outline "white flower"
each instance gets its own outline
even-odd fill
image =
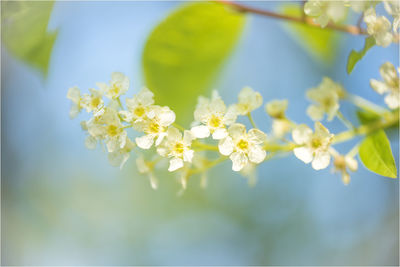
[[[238,102],[235,106],[238,115],[246,115],[250,113],[252,111],[258,108],[262,105],[263,99],[260,93],[253,90],[252,88],[248,87],[244,87],[240,92],[238,96]]]
[[[337,22],[345,18],[347,9],[345,5],[344,6],[344,1],[334,1],[312,0],[308,0],[304,7],[304,12],[309,16],[314,18],[314,22],[321,25],[321,27],[325,27],[329,22],[331,20]]]
[[[315,102],[315,104],[310,105],[307,110],[307,114],[315,121],[318,121],[323,119],[325,112],[327,115],[328,122],[334,118],[337,113],[339,109],[339,101],[341,97],[343,97],[345,91],[341,85],[332,81],[329,77],[324,77],[321,83],[318,87],[309,89],[306,94],[310,100]]]
[[[389,0],[391,1],[385,0],[383,1],[385,9],[393,18],[393,31],[396,33],[400,26],[400,2],[397,0],[398,1]]]
[[[384,81],[378,81],[374,79],[371,79],[370,82],[371,87],[379,94],[383,94],[387,93],[384,99],[386,104],[392,109],[398,108],[400,103],[400,80],[395,68],[390,62],[385,62],[380,68],[380,73]],[[398,68],[399,74],[400,72],[400,68]]]
[[[301,160],[307,164],[312,162],[312,167],[316,170],[324,169],[329,165],[330,161],[330,155],[328,150],[333,138],[333,134],[331,134],[321,123],[317,122],[315,124],[315,133],[307,126],[303,124],[296,127],[292,132],[292,137],[294,142],[301,147],[294,148],[294,153],[297,158]]]
[[[272,123],[272,131],[274,135],[275,136],[279,138],[283,138],[286,134],[290,132],[292,128],[292,125],[290,121],[286,119],[274,119]]]
[[[121,116],[122,116],[124,121],[134,123],[145,120],[146,116],[151,110],[154,103],[154,98],[153,100],[154,94],[150,90],[146,88],[142,88],[140,92],[132,98],[126,100],[127,110],[120,111]]]
[[[126,143],[127,138],[127,134],[118,116],[118,114],[115,110],[108,108],[104,108],[102,114],[95,116],[86,123],[86,126],[90,135],[97,140],[104,140],[107,147],[108,152],[113,152],[124,147]],[[86,141],[88,147],[92,146],[94,142],[92,138]]]
[[[393,36],[391,32],[391,24],[389,20],[385,17],[383,16],[377,17],[375,10],[372,6],[364,12],[364,22],[366,23],[367,27],[367,31],[370,36],[373,36],[378,46],[386,47],[390,45],[393,39]]]
[[[189,131],[185,130],[183,136],[177,128],[172,127],[167,130],[167,136],[163,143],[157,149],[157,151],[161,156],[170,158],[170,164],[168,170],[171,172],[181,168],[184,166],[184,162],[191,162],[195,151],[191,149],[191,143],[193,139],[193,134]]]
[[[104,103],[103,98],[102,100],[103,95],[101,91],[90,88],[89,90],[91,94],[84,94],[82,100],[82,105],[86,110],[88,112],[92,112],[96,113],[98,112],[104,107]]]
[[[273,100],[269,102],[265,105],[265,109],[268,115],[272,117],[273,118],[281,119],[285,118],[285,112],[288,106],[288,100],[286,99],[282,100]]]
[[[108,157],[109,161],[112,166],[119,166],[121,170],[122,169],[124,165],[129,158],[131,150],[133,149],[135,145],[134,144],[127,136],[126,138],[125,144],[123,147],[116,150],[112,152],[108,153]]]
[[[72,105],[69,114],[70,118],[75,118],[80,112],[82,108],[82,99],[81,97],[79,88],[75,86],[70,88],[69,89],[67,93],[67,98],[71,100],[72,101]]]
[[[358,164],[357,160],[352,157],[348,155],[342,155],[332,148],[331,147],[330,151],[333,156],[334,160],[333,164],[334,166],[334,171],[337,172],[341,172],[342,176],[342,182],[347,186],[350,182],[350,175],[348,171],[349,170],[353,172],[355,172],[358,168]]]
[[[175,120],[175,113],[167,107],[154,106],[151,111],[146,115],[149,118],[137,125],[137,129],[143,130],[146,135],[139,137],[135,139],[138,146],[143,149],[149,149],[153,145],[154,141],[157,147],[162,141],[167,134],[168,126],[172,124]]]
[[[288,100],[284,99],[285,100],[273,100],[269,102],[265,105],[265,109],[268,115],[272,117],[273,118],[272,125],[272,131],[275,137],[281,138],[285,136],[291,129],[291,122],[286,118],[285,113],[286,110],[288,106]]]
[[[191,130],[193,134],[196,138],[205,138],[212,134],[212,138],[218,140],[226,137],[227,135],[226,125],[229,125],[235,122],[237,116],[234,105],[227,109],[224,103],[220,97],[217,91],[213,91],[212,97],[211,99],[200,97],[195,111],[194,113],[195,123],[200,123],[201,125],[194,126]]]
[[[145,161],[145,160],[141,154],[136,160],[136,163],[139,173],[144,174],[146,174],[149,178],[150,184],[153,190],[157,189],[158,185],[158,181],[154,174],[152,170],[153,168],[153,164],[150,162]]]
[[[261,147],[266,138],[266,134],[257,129],[250,129],[246,134],[246,129],[243,124],[235,123],[230,126],[228,130],[229,135],[225,138],[220,141],[218,146],[219,150],[222,155],[229,156],[233,163],[232,170],[237,171],[241,170],[250,162],[258,164],[264,160],[266,156],[266,151]]]
[[[111,80],[109,84],[109,85],[105,83],[97,83],[97,85],[105,94],[105,96],[111,99],[116,99],[121,95],[125,93],[129,88],[129,79],[123,74],[119,72],[115,72],[111,74]]]

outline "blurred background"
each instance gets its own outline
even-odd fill
[[[86,150],[84,144],[85,134],[78,124],[85,116],[72,120],[68,117],[70,104],[66,98],[67,88],[77,85],[85,91],[97,82],[109,80],[112,71],[124,72],[131,80],[130,96],[145,85],[142,67],[143,48],[151,30],[183,2],[63,2],[54,3],[47,30],[57,32],[46,76],[2,47],[1,111],[2,115],[1,232],[1,265],[399,265],[399,202],[398,179],[383,178],[366,170],[361,163],[349,186],[344,186],[339,175],[331,173],[331,167],[317,172],[291,155],[285,158],[271,160],[258,167],[259,179],[255,187],[248,187],[246,179],[231,171],[231,163],[226,162],[209,172],[208,188],[202,190],[198,176],[191,179],[185,192],[179,197],[180,186],[175,177],[164,172],[156,173],[160,183],[158,190],[152,190],[146,177],[138,174],[134,158],[130,158],[123,170],[110,166],[104,150]],[[262,93],[265,101],[285,98],[289,100],[288,116],[295,121],[314,125],[305,112],[309,103],[304,97],[306,89],[317,86],[325,75],[343,84],[347,90],[383,105],[383,99],[369,87],[369,78],[380,79],[379,66],[387,60],[398,66],[398,46],[392,45],[388,48],[374,47],[349,76],[345,70],[347,56],[352,48],[359,49],[363,46],[363,37],[340,33],[332,61],[323,63],[309,54],[291,32],[286,23],[265,17],[248,16],[239,41],[213,84],[220,92],[226,103],[234,103],[242,87],[248,85]],[[269,132],[271,122],[261,107],[253,116],[262,130]],[[398,131],[388,132],[397,165],[399,156]],[[249,2],[246,4],[277,11],[280,2]],[[356,123],[355,108],[344,102],[342,112]],[[326,126],[336,132],[346,129],[335,119]],[[354,145],[354,141],[338,146],[339,151],[346,152]]]

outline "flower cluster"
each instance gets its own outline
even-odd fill
[[[366,0],[362,1],[340,0],[336,1],[322,0],[308,0],[304,6],[304,12],[307,16],[312,17],[314,22],[322,27],[326,27],[330,22],[337,23],[345,20],[349,6],[355,13],[361,13],[366,26],[366,30],[369,36],[371,36],[375,39],[375,43],[379,46],[386,47],[392,43],[400,25],[400,5],[398,1],[385,0],[383,1],[384,7],[388,15],[392,16],[392,22],[385,16],[379,16],[376,14],[375,7],[379,1]]]
[[[89,94],[82,94],[76,86],[68,90],[67,97],[72,103],[70,114],[71,118],[76,117],[83,109],[92,116],[89,119],[81,122],[82,129],[87,133],[85,144],[87,148],[94,149],[99,144],[103,144],[107,150],[109,160],[112,165],[122,167],[128,159],[132,150],[137,149],[137,164],[139,172],[148,176],[153,188],[158,188],[154,169],[157,163],[167,159],[169,172],[178,172],[183,187],[185,189],[189,176],[200,173],[203,186],[207,183],[206,174],[208,169],[229,158],[232,163],[232,170],[240,173],[249,179],[249,184],[253,184],[256,179],[255,171],[257,165],[277,154],[290,151],[300,160],[307,164],[311,163],[312,169],[319,170],[327,168],[333,160],[334,171],[342,173],[342,182],[347,185],[350,180],[349,171],[355,171],[358,165],[353,152],[343,156],[333,148],[334,136],[320,121],[325,118],[329,121],[336,117],[343,119],[339,114],[340,101],[349,95],[343,87],[326,76],[317,87],[307,90],[306,95],[312,102],[306,112],[315,123],[314,131],[305,124],[297,124],[287,117],[286,112],[288,105],[288,100],[273,100],[265,104],[265,111],[272,118],[271,131],[268,135],[258,128],[252,118],[251,113],[263,105],[262,95],[249,87],[244,87],[239,93],[237,102],[227,106],[217,91],[213,91],[210,98],[200,96],[194,112],[194,120],[189,130],[175,123],[175,113],[168,107],[155,104],[154,95],[149,89],[143,88],[131,98],[126,98],[124,106],[121,96],[129,90],[129,79],[121,73],[113,73],[109,83],[97,83],[98,89],[89,89]],[[393,65],[386,63],[380,68],[383,81],[371,80],[371,86],[379,93],[388,93],[385,99],[390,108],[397,108],[399,104],[399,78]],[[140,149],[154,151],[152,160],[145,159]],[[245,124],[237,122],[240,116],[247,118],[252,128],[247,129]],[[127,130],[131,128],[138,132],[135,138],[128,136]],[[205,151],[218,152],[219,158],[210,157]]]

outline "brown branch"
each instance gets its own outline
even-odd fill
[[[227,5],[231,6],[240,12],[251,13],[278,19],[299,23],[318,28],[321,28],[321,26],[315,23],[308,17],[305,18],[292,16],[276,13],[271,11],[258,9],[237,3],[227,0],[215,0],[216,2]],[[355,35],[364,35],[368,33],[363,29],[353,25],[341,25],[332,23],[328,23],[328,24],[325,28],[348,33]]]

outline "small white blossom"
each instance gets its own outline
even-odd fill
[[[350,175],[348,171],[349,170],[353,172],[357,171],[358,167],[358,163],[357,160],[352,157],[348,155],[342,155],[332,148],[331,147],[330,151],[333,156],[334,160],[333,164],[334,166],[334,171],[336,172],[340,172],[342,175],[342,181],[344,185],[348,185],[350,182]]]
[[[131,150],[134,148],[135,144],[127,137],[126,138],[125,145],[121,148],[119,148],[116,150],[112,152],[108,153],[108,157],[109,161],[112,166],[119,166],[121,170],[128,159],[129,159]]]
[[[246,134],[246,129],[243,124],[235,123],[230,126],[228,130],[229,135],[225,138],[220,141],[218,146],[219,150],[222,155],[229,156],[233,163],[232,168],[233,171],[240,171],[250,162],[257,164],[262,162],[266,156],[266,152],[262,146],[266,138],[266,134],[257,129],[250,129]]]
[[[72,103],[69,115],[71,119],[72,118],[75,118],[80,112],[82,108],[82,97],[81,97],[79,88],[75,86],[70,88],[69,89],[67,93],[67,98],[71,100]]]
[[[397,32],[400,27],[400,2],[395,0],[396,1],[390,0],[385,0],[383,1],[385,9],[393,18],[393,31],[396,32]]]
[[[315,124],[315,131],[314,133],[307,125],[303,124],[297,126],[292,132],[292,136],[293,140],[299,147],[294,148],[294,153],[297,158],[301,160],[307,164],[312,162],[312,167],[316,170],[324,169],[329,165],[330,161],[330,155],[328,150],[333,138],[333,134],[331,134],[321,123],[317,122]]]
[[[127,134],[118,116],[118,114],[115,110],[108,108],[104,108],[102,114],[94,117],[87,122],[86,126],[90,135],[97,140],[104,140],[107,148],[108,152],[113,152],[124,147],[126,143],[127,138]],[[94,141],[91,137],[91,141],[87,139],[87,146],[93,146]]]
[[[147,115],[151,110],[153,106],[154,102],[154,94],[150,90],[146,88],[142,88],[140,92],[132,98],[126,100],[127,110],[120,111],[121,116],[122,116],[124,121],[128,122],[133,123],[139,122],[145,120]]]
[[[152,170],[153,169],[153,165],[149,162],[145,161],[145,160],[142,155],[139,155],[136,160],[136,163],[139,173],[147,175],[149,178],[150,184],[152,188],[152,189],[156,190],[158,186],[158,181],[154,174]]]
[[[284,137],[287,133],[291,131],[291,122],[286,118],[285,113],[286,110],[288,106],[288,100],[284,99],[285,100],[273,100],[269,102],[265,105],[265,109],[267,113],[267,114],[273,118],[272,125],[272,131],[275,137],[281,138]]]
[[[175,113],[167,107],[154,106],[151,111],[147,115],[148,119],[144,121],[137,125],[138,129],[142,130],[146,135],[139,137],[135,139],[138,146],[143,149],[149,149],[153,145],[154,141],[157,147],[162,141],[167,134],[167,130],[170,125],[175,121]]]
[[[195,151],[191,149],[191,143],[194,138],[191,132],[186,130],[185,129],[183,137],[181,133],[177,128],[172,127],[167,130],[167,136],[162,144],[157,149],[157,151],[161,156],[170,158],[170,164],[168,170],[171,172],[181,168],[184,166],[184,162],[188,162],[191,163]]]
[[[389,108],[394,109],[398,108],[400,104],[400,80],[397,71],[400,73],[400,67],[396,72],[396,68],[389,62],[385,62],[380,68],[380,74],[384,81],[378,81],[374,79],[371,79],[370,82],[371,87],[379,94],[387,94],[384,99]]]
[[[236,111],[234,106],[232,106],[227,109],[223,101],[220,97],[217,91],[213,91],[211,99],[203,97],[199,97],[199,100],[196,109],[194,113],[195,123],[200,124],[192,127],[191,131],[196,138],[205,138],[212,134],[212,138],[218,140],[226,137],[228,133],[225,127],[235,122],[237,116]]]
[[[109,85],[105,83],[97,83],[97,86],[104,92],[106,97],[110,99],[116,99],[121,95],[125,93],[129,88],[129,80],[127,76],[126,76],[122,73],[118,72],[114,72],[111,76],[111,80],[109,83]]]
[[[315,121],[318,121],[323,119],[325,112],[327,115],[328,122],[334,118],[337,113],[339,109],[339,101],[342,96],[346,93],[343,88],[340,84],[333,82],[329,77],[324,77],[322,81],[318,87],[309,89],[306,94],[310,100],[315,102],[315,104],[310,105],[307,110],[307,114]]]
[[[285,118],[285,113],[288,106],[288,100],[286,99],[282,100],[273,100],[269,102],[265,105],[265,109],[267,113],[267,114],[273,118],[281,119]]]
[[[99,112],[104,106],[103,95],[101,91],[90,88],[89,91],[90,91],[90,95],[88,94],[84,94],[82,100],[82,105],[88,113],[92,112],[95,113]]]
[[[308,16],[313,17],[314,22],[324,27],[328,24],[330,20],[337,22],[344,19],[346,15],[347,9],[343,1],[335,1],[313,0],[308,0],[304,7],[304,11]]]
[[[364,13],[364,22],[366,23],[367,27],[367,31],[370,36],[373,36],[378,46],[386,47],[390,45],[393,39],[393,36],[391,32],[391,24],[389,20],[384,16],[377,17],[375,10],[373,7],[368,8]]]
[[[262,105],[263,99],[260,93],[253,90],[252,88],[248,87],[244,87],[240,92],[238,96],[238,102],[235,106],[238,115],[246,115],[250,113],[252,111],[258,108]]]

